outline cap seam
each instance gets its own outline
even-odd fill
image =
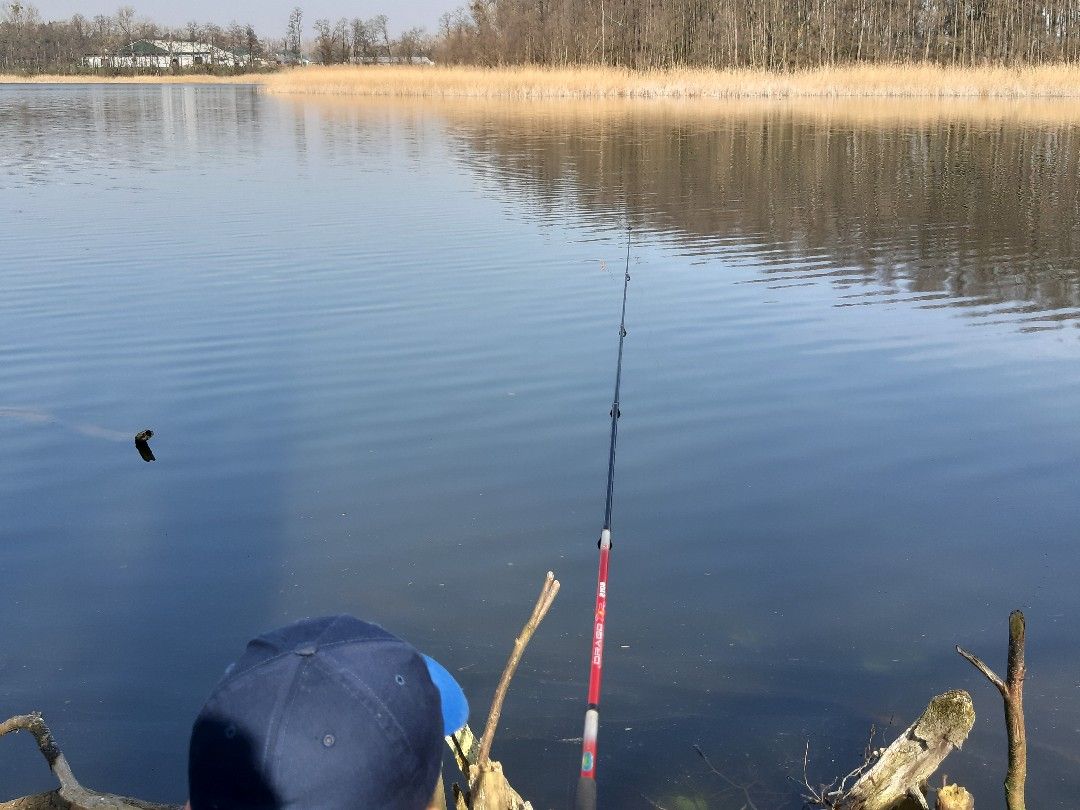
[[[261,764],[264,773],[277,773],[279,764],[276,760],[280,741],[288,732],[290,717],[288,709],[297,690],[303,669],[309,659],[304,658],[300,661],[293,671],[291,680],[286,695],[276,703],[270,715],[272,719],[267,738]],[[276,724],[272,721],[275,717],[279,719]],[[274,768],[270,767],[273,762]]]
[[[317,662],[325,673],[337,681],[354,697],[359,697],[374,704],[387,718],[388,722],[383,725],[394,732],[394,741],[414,758],[418,758],[419,754],[409,742],[407,733],[390,707],[379,696],[376,692],[361,679],[353,675],[347,667],[341,667],[341,661],[336,662],[341,669],[328,667],[325,661]]]

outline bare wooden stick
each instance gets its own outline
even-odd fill
[[[515,640],[514,645],[496,691],[481,740],[477,763],[481,767],[489,762],[492,744],[510,682],[515,673],[524,652],[536,629],[547,613],[560,587],[560,583],[554,577],[554,573],[549,571],[531,616],[521,632]]]
[[[1009,619],[1009,643],[1006,679],[1004,681],[977,657],[958,646],[957,652],[979,670],[998,690],[1003,698],[1008,744],[1008,760],[1007,773],[1004,785],[1008,810],[1026,810],[1025,790],[1027,769],[1026,733],[1023,706],[1023,685],[1026,673],[1025,655],[1026,623],[1023,613],[1018,610],[1011,612]]]

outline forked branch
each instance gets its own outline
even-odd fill
[[[539,625],[547,613],[560,588],[560,584],[549,570],[531,616],[516,640],[496,690],[480,744],[477,764],[483,766],[490,760],[491,749],[508,688],[527,646]]]
[[[1017,609],[1011,613],[1009,619],[1009,643],[1006,679],[1004,681],[976,656],[958,646],[956,651],[981,672],[998,690],[1003,697],[1008,746],[1008,762],[1005,789],[1008,810],[1026,810],[1025,790],[1027,767],[1026,733],[1023,706],[1023,685],[1026,673],[1025,655],[1026,623],[1023,613]]]

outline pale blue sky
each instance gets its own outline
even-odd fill
[[[121,5],[132,5],[140,16],[150,17],[163,24],[178,26],[192,19],[202,22],[211,21],[225,25],[233,20],[252,23],[263,37],[279,38],[283,36],[291,9],[298,4],[303,9],[305,33],[310,36],[312,22],[318,18],[325,17],[335,20],[343,16],[367,18],[383,12],[389,17],[392,32],[421,24],[433,32],[441,14],[463,4],[464,0],[383,0],[282,0],[242,0],[225,4],[219,0],[188,0],[179,3],[174,0],[55,0],[30,0],[46,18],[66,18],[77,12],[89,17],[102,13],[111,14]]]

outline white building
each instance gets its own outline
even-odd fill
[[[113,52],[103,55],[87,55],[83,63],[92,68],[147,68],[163,70],[178,68],[189,68],[205,65],[217,65],[231,67],[252,65],[251,55],[244,52],[223,49],[211,44],[193,41],[165,40],[138,40]]]
[[[406,64],[419,65],[432,65],[436,64],[428,56],[414,56],[410,57],[396,56],[377,56],[373,57],[356,57],[352,59],[353,64],[380,65],[402,65]]]

